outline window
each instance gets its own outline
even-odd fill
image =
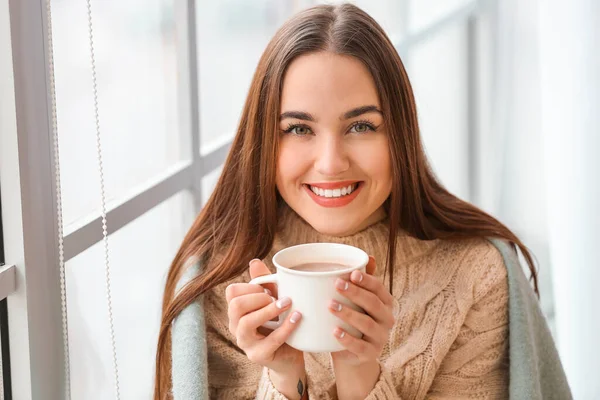
[[[181,54],[175,22],[175,5],[173,0],[113,0],[94,3],[93,13],[95,57],[100,125],[104,163],[104,177],[108,202],[117,201],[133,193],[153,178],[179,162],[191,159],[190,136],[180,125],[178,111],[185,97],[178,94],[178,71]],[[86,6],[85,1],[61,0],[52,2],[54,57],[60,150],[61,178],[64,220],[67,227],[82,218],[99,212],[99,181],[95,131],[95,121]]]
[[[107,200],[114,319],[122,398],[144,398],[149,397],[162,286],[169,263],[194,217],[209,196],[219,176],[237,124],[255,66],[270,37],[288,16],[318,1],[279,0],[186,2],[173,0],[113,0],[93,3],[96,82]],[[48,76],[55,74],[66,262],[72,398],[112,397],[112,365],[106,307],[94,98],[90,60],[86,3],[73,0],[52,0],[54,71],[48,70],[45,2],[27,0],[10,2],[10,27],[8,4],[0,5],[0,50],[15,57],[2,57],[0,72],[2,87],[0,107],[2,183],[17,200],[3,204],[9,217],[10,241],[8,248],[26,285],[21,285],[11,298],[11,349],[27,355],[11,366],[15,392],[34,398],[63,398],[64,367],[58,260],[56,183],[54,179],[53,144]],[[482,1],[400,0],[354,1],[381,23],[398,48],[413,82],[425,146],[434,168],[446,186],[463,198],[478,199],[478,179],[470,174],[479,165],[475,156],[477,127],[486,125],[473,115],[485,116],[488,100],[482,87],[489,88],[489,62],[480,62],[473,52],[475,39],[491,40],[471,25],[483,16]],[[14,177],[5,171],[19,171]]]
[[[161,295],[166,279],[166,271],[191,222],[189,218],[184,219],[194,205],[188,192],[181,192],[151,210],[120,230],[109,236],[112,297],[112,308],[119,368],[121,399],[151,399],[154,368],[154,355],[160,322]],[[72,399],[113,398],[113,367],[109,320],[107,314],[103,242],[99,242],[68,261],[66,266],[67,290],[67,307],[69,319],[69,339]]]
[[[468,91],[464,89],[468,87],[467,64],[467,30],[464,24],[449,26],[447,29],[408,50],[408,71],[415,95],[422,138],[429,159],[434,170],[450,191],[465,199],[469,198],[469,184],[468,121]]]

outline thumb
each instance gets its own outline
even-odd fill
[[[251,279],[253,279],[257,277],[271,274],[270,270],[268,268],[261,260],[257,259],[254,259],[249,262],[249,267],[250,271]]]
[[[257,259],[252,259],[249,264],[249,268],[251,279],[253,279],[257,277],[271,274],[271,272],[267,266],[261,260]],[[269,283],[261,285],[270,290],[275,298],[277,296],[277,288],[275,284]]]

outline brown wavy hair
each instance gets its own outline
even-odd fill
[[[280,98],[285,70],[295,58],[308,53],[323,51],[355,57],[364,63],[372,75],[377,88],[389,138],[393,177],[392,191],[385,205],[390,221],[389,245],[385,270],[392,281],[396,239],[399,228],[422,240],[491,237],[504,239],[520,249],[528,264],[537,294],[537,275],[531,254],[515,234],[496,219],[447,191],[435,176],[427,162],[420,136],[413,91],[403,64],[393,44],[376,21],[355,5],[318,5],[297,14],[281,27],[267,46],[255,71],[236,134],[219,180],[208,202],[197,217],[182,243],[170,267],[164,293],[162,317],[157,347],[154,400],[169,399],[171,388],[171,351],[170,327],[175,317],[187,306],[208,290],[243,273],[252,258],[264,258],[271,249],[277,224],[277,209],[282,199],[277,193],[275,178],[278,149]],[[203,271],[175,295],[176,283],[191,260],[202,260]]]

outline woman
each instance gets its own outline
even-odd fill
[[[537,281],[532,257],[520,240],[500,222],[445,190],[428,167],[421,141],[412,89],[399,56],[380,26],[359,8],[347,5],[314,7],[296,15],[279,30],[266,49],[257,67],[232,147],[214,193],[193,224],[171,266],[165,290],[162,321],[158,347],[155,399],[168,398],[171,389],[170,328],[177,316],[203,295],[210,399],[272,399],[331,398],[348,399],[507,398],[509,385],[509,322],[507,269],[500,253],[486,238],[499,238],[520,249],[528,263],[536,293]],[[372,255],[366,274],[354,273],[349,281],[338,281],[340,293],[365,308],[366,316],[332,303],[330,311],[365,334],[360,340],[338,329],[332,333],[347,350],[330,354],[303,354],[284,342],[303,319],[296,311],[276,331],[265,331],[259,326],[294,306],[288,298],[273,302],[277,288],[247,284],[251,278],[273,272],[272,254],[287,246],[308,242],[336,242],[352,244]],[[201,272],[188,281],[184,279],[195,261]]]

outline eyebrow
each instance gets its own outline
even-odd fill
[[[343,119],[347,120],[348,119],[354,118],[367,113],[375,112],[381,114],[379,115],[383,115],[383,113],[379,110],[377,106],[373,105],[365,105],[367,106],[363,106],[355,108],[345,113],[342,118]]]
[[[289,111],[282,113],[280,116],[280,120],[287,119],[285,118],[290,118],[302,120],[309,121],[313,122],[316,121],[315,119],[310,113],[298,111]]]
[[[382,115],[383,114],[376,105],[367,105],[365,106],[358,107],[344,113],[340,118],[341,120],[345,120],[357,117],[364,114],[374,112],[378,113]],[[310,113],[299,111],[286,111],[280,115],[280,120],[290,118],[308,121],[314,122],[317,120]]]

